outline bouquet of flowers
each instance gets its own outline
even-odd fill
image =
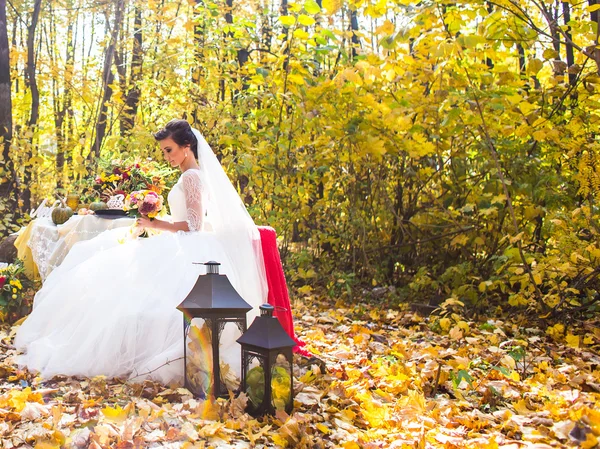
[[[141,216],[146,216],[152,219],[156,217],[163,207],[163,197],[153,190],[137,190],[128,195],[125,202],[125,210],[127,210],[130,215],[138,217]]]
[[[170,181],[171,169],[164,169],[157,163],[153,161],[149,161],[141,162],[137,160],[131,163],[126,163],[120,160],[113,160],[109,164],[105,164],[104,170],[96,177],[94,189],[99,193],[102,200],[106,201],[111,197],[118,194],[122,194],[126,196],[131,192],[145,190],[150,190],[155,192],[160,195],[165,189],[169,187]]]

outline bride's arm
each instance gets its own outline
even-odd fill
[[[188,170],[182,176],[183,185],[185,197],[187,217],[186,221],[172,223],[162,220],[155,219],[153,220],[143,217],[138,219],[138,225],[145,228],[150,228],[174,232],[181,231],[197,231],[202,229],[204,213],[204,207],[202,203],[202,196],[203,186],[197,171]]]
[[[164,220],[156,219],[150,219],[146,217],[139,217],[136,222],[137,226],[144,228],[149,228],[167,231],[173,232],[182,231],[190,231],[189,226],[187,221],[180,222],[176,222],[172,223]]]

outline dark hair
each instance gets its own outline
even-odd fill
[[[161,141],[170,137],[178,146],[184,146],[189,144],[192,151],[196,159],[198,158],[197,147],[198,142],[196,137],[194,134],[190,125],[186,120],[178,119],[173,119],[167,123],[165,127],[154,134],[154,136],[157,141]]]

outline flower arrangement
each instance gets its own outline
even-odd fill
[[[127,196],[130,192],[148,190],[152,191],[160,195],[164,190],[170,186],[169,178],[172,173],[172,169],[166,169],[155,162],[150,160],[142,162],[138,160],[129,163],[119,160],[113,160],[109,163],[104,165],[104,169],[95,179],[95,183],[94,188],[102,200],[106,201],[111,197],[115,195],[120,194]]]
[[[18,260],[11,264],[0,268],[0,322],[15,322],[21,317],[26,315],[31,310],[32,296],[29,289],[31,283],[25,275],[22,261]]]
[[[150,218],[155,218],[162,209],[164,200],[162,196],[153,190],[139,190],[131,193],[126,197],[125,206],[125,210],[127,210],[129,214],[137,217],[142,216],[146,216]]]

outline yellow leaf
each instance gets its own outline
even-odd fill
[[[272,435],[273,442],[277,445],[283,447],[283,448],[287,447],[288,443],[287,439],[284,437],[278,434],[273,434],[275,435]]]
[[[575,335],[569,334],[565,337],[568,346],[574,348],[579,348],[580,341],[580,337]]]
[[[215,422],[205,425],[198,429],[198,435],[205,438],[208,437],[212,437],[216,435],[222,431],[225,427],[225,423],[218,422]]]
[[[298,289],[298,292],[302,294],[310,294],[313,290],[313,289],[310,285],[306,285]]]
[[[280,16],[279,19],[280,23],[285,26],[288,27],[292,26],[295,22],[295,18],[292,16]]]
[[[338,12],[342,5],[342,1],[340,0],[323,0],[322,5],[322,7],[326,10],[328,15],[332,15]]]
[[[505,202],[506,200],[506,196],[503,194],[502,194],[494,196],[491,200],[491,203],[494,204],[496,203],[501,204]]]
[[[443,318],[439,320],[440,328],[441,326],[442,330],[447,331],[450,329],[451,323],[450,319],[446,318]]]
[[[584,449],[590,449],[596,447],[598,443],[597,437],[591,432],[586,435],[586,441],[580,443],[580,447]],[[597,6],[599,5],[595,5],[593,6]]]
[[[289,75],[288,76],[288,80],[293,83],[299,85],[304,84],[304,79],[301,75],[297,74],[291,74]]]
[[[298,39],[302,41],[304,41],[308,39],[309,38],[309,34],[304,30],[299,28],[300,29],[296,29],[293,33],[293,36]]]
[[[345,449],[360,449],[360,447],[357,443],[353,441],[350,441],[343,444],[345,445],[341,446]]]
[[[388,20],[386,20],[383,24],[377,28],[376,33],[377,34],[391,35],[394,31],[394,26],[392,22]]]
[[[463,333],[462,329],[458,326],[454,326],[449,333],[450,338],[451,338],[454,340],[459,340],[463,338]]]
[[[507,354],[500,360],[500,364],[506,367],[514,370],[516,367],[516,363],[514,358]]]
[[[469,239],[469,237],[465,235],[458,235],[454,237],[450,244],[452,245],[450,246],[462,246],[466,245]]]
[[[555,325],[551,327],[550,327],[546,330],[546,334],[553,338],[554,339],[559,339],[564,333],[564,325],[560,323],[559,323]]]
[[[589,334],[587,334],[584,339],[583,342],[584,344],[589,345],[594,343],[594,340],[593,335]]]
[[[527,415],[532,413],[532,411],[531,410],[527,408],[526,401],[522,399],[512,404],[516,412],[521,415]]]
[[[542,54],[545,59],[558,59],[560,54],[553,49],[545,49]]]
[[[36,393],[32,393],[31,389],[32,388],[28,387],[21,391],[10,391],[8,399],[5,401],[0,400],[1,403],[3,403],[3,407],[12,407],[15,411],[20,412],[24,409],[27,402],[36,402],[43,403],[43,401],[40,394]]]
[[[59,444],[55,444],[47,441],[40,441],[35,444],[34,449],[60,449],[60,445]]]
[[[317,378],[317,377],[314,372],[313,372],[309,370],[298,380],[304,384],[308,384],[310,383]]]
[[[547,130],[543,129],[536,131],[532,134],[535,139],[539,141],[541,141],[545,140],[547,134]]]
[[[308,26],[312,25],[315,23],[315,19],[309,16],[302,14],[298,16],[298,21],[301,25]]]
[[[529,62],[527,66],[527,70],[529,74],[534,75],[538,73],[542,68],[543,66],[543,62],[536,58],[532,58]]]
[[[329,434],[331,431],[328,427],[321,423],[317,423],[319,424],[316,424],[316,428],[321,432],[325,434]]]
[[[128,412],[127,408],[124,409],[117,405],[115,408],[107,406],[101,410],[102,414],[109,420],[119,423],[123,422],[127,418]]]
[[[470,328],[467,322],[460,320],[462,321],[458,321],[457,325],[464,333],[466,335],[470,333]]]

